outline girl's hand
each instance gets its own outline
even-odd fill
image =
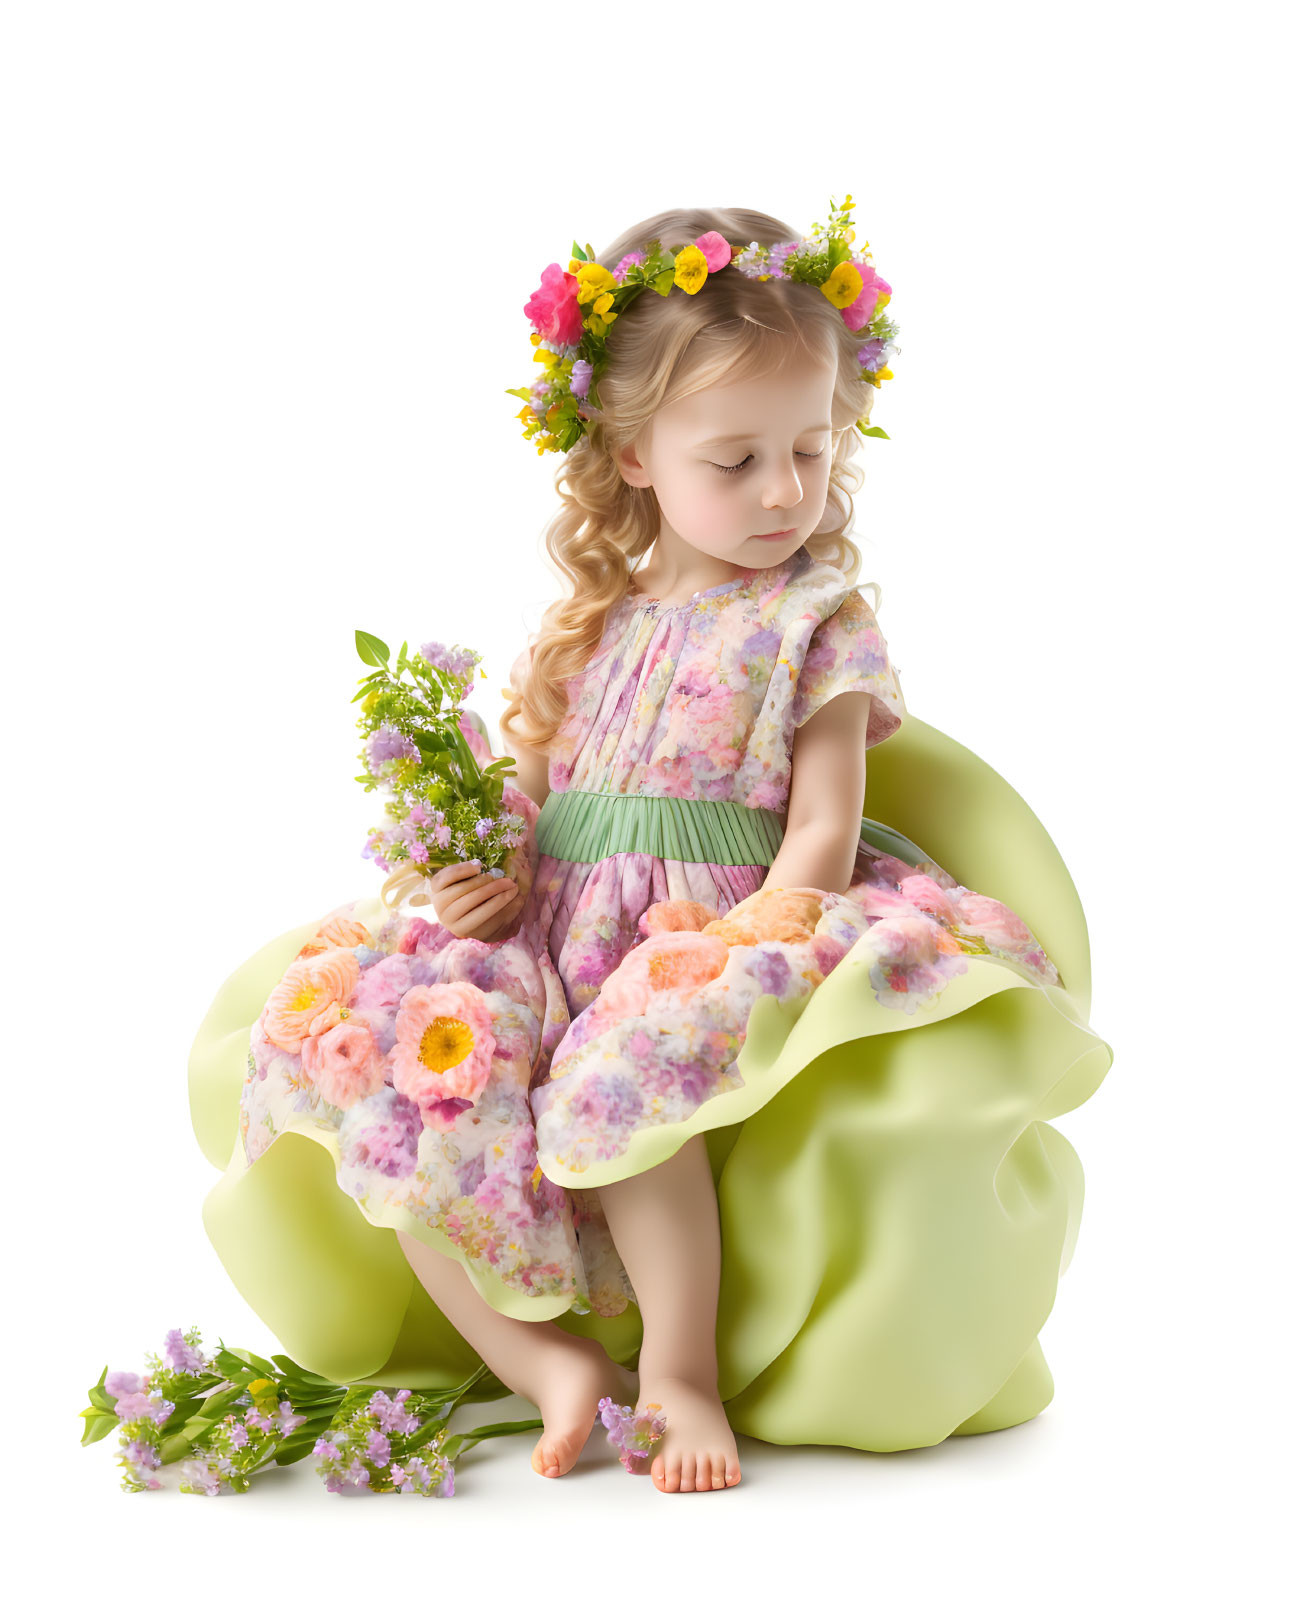
[[[487,877],[476,862],[463,862],[441,868],[427,881],[438,920],[447,930],[459,937],[472,937],[487,943],[504,934],[521,911],[524,899],[513,879]]]

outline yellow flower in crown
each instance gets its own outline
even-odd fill
[[[848,193],[840,207],[832,201],[826,230],[816,222],[807,238],[776,244],[733,244],[713,230],[671,252],[655,238],[610,269],[598,263],[592,246],[573,241],[567,268],[550,263],[523,310],[534,327],[529,337],[542,374],[530,386],[505,390],[524,402],[516,417],[538,453],[570,450],[601,415],[597,384],[607,360],[607,334],[613,324],[645,290],[667,297],[676,287],[693,296],[704,290],[708,279],[725,270],[761,281],[788,279],[816,286],[840,312],[849,331],[859,334],[860,378],[876,386],[894,376],[887,362],[896,351],[897,326],[885,312],[893,289],[875,271],[866,241],[862,250],[854,250],[853,199]],[[889,435],[863,417],[855,424],[863,435],[885,438]]]

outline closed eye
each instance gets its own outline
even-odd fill
[[[750,454],[741,462],[731,466],[713,463],[711,465],[725,474],[739,474],[752,458]],[[825,452],[821,451],[816,453],[796,452],[805,459],[820,459]]]

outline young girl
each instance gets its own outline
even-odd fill
[[[1048,837],[1001,778],[909,715],[873,611],[855,584],[850,461],[894,347],[887,286],[853,242],[849,201],[807,239],[770,217],[740,210],[665,212],[630,229],[604,252],[549,266],[526,308],[543,374],[519,415],[539,450],[567,450],[547,549],[570,585],[512,667],[501,731],[531,856],[506,878],[460,863],[427,877],[410,861],[389,870],[381,902],[355,902],[265,948],[227,982],[194,1047],[195,1121],[225,1162],[233,1071],[255,1016],[232,1158],[203,1213],[225,1265],[295,1358],[331,1378],[432,1384],[481,1359],[544,1418],[531,1466],[551,1479],[572,1468],[606,1400],[666,1420],[650,1469],[659,1491],[719,1490],[742,1479],[735,1433],[893,1450],[1024,1421],[1047,1404],[1052,1387],[1036,1338],[1074,1244],[1082,1187],[1076,1156],[1044,1119],[1078,1105],[1099,1085],[1112,1053],[1088,1025],[1084,922]],[[883,785],[887,803],[1024,892],[1046,918],[1068,978],[1014,909],[960,882],[901,830],[863,816],[867,754],[902,726],[919,740]],[[462,727],[478,759],[494,757],[472,715]],[[434,908],[436,925],[400,911],[402,902]]]

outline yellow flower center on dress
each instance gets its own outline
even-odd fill
[[[317,1001],[319,992],[316,986],[305,984],[299,991],[297,995],[289,1004],[288,1010],[294,1012],[305,1012],[312,1008]]]
[[[464,1021],[453,1017],[437,1016],[429,1022],[420,1039],[418,1055],[421,1063],[435,1072],[442,1073],[462,1062],[472,1051],[475,1045],[471,1029]]]

